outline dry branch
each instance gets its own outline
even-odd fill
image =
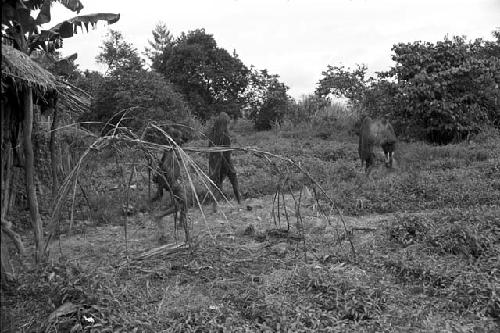
[[[183,244],[168,244],[164,245],[151,249],[136,256],[130,259],[132,261],[139,261],[143,260],[159,255],[170,255],[184,250],[188,250],[190,246],[186,243],[181,243]],[[126,262],[119,265],[122,266],[126,264]]]
[[[194,195],[196,203],[200,209],[208,232],[212,239],[215,240],[206,221],[206,218],[193,181],[192,173],[199,178],[209,193],[216,200],[214,193],[212,194],[213,182],[193,160],[186,152],[201,153],[205,153],[233,151],[239,151],[253,154],[261,158],[265,158],[268,162],[275,166],[279,173],[284,174],[272,159],[280,160],[300,171],[311,183],[315,185],[327,199],[331,207],[336,210],[344,226],[346,236],[350,243],[353,254],[356,255],[354,247],[351,238],[352,230],[347,230],[346,222],[340,210],[317,181],[298,163],[289,158],[268,152],[260,150],[254,147],[185,147],[181,148],[163,129],[153,124],[148,124],[148,126],[162,133],[170,144],[158,144],[142,140],[129,129],[125,127],[121,127],[120,123],[131,109],[121,111],[121,120],[109,131],[109,135],[97,138],[83,153],[74,168],[68,175],[64,181],[59,192],[54,208],[51,221],[49,223],[49,240],[54,235],[55,229],[54,227],[57,220],[62,201],[67,194],[69,190],[77,181],[83,162],[91,152],[98,152],[105,147],[112,146],[119,143],[125,144],[127,148],[134,148],[144,152],[150,157],[152,153],[167,150],[176,150],[190,186]],[[285,206],[284,195],[280,187],[275,197],[278,201],[278,210],[280,210],[281,200]],[[295,208],[297,219],[301,221],[303,219]],[[289,178],[284,177],[283,187]],[[288,212],[285,207],[285,212],[288,223]],[[287,166],[286,171],[290,172]],[[164,249],[163,246],[157,249]],[[279,218],[280,212],[277,213]]]

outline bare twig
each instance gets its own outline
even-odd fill
[[[125,253],[127,258],[128,256],[128,221],[130,202],[130,186],[133,179],[133,177],[135,173],[135,165],[133,165],[130,174],[128,181],[125,185],[126,185],[125,198],[125,205],[124,216],[125,214],[124,223],[124,227],[125,247]]]
[[[76,193],[76,186],[78,182],[78,181],[76,178],[75,181],[73,185],[72,200],[70,215],[70,234],[72,233],[72,229],[74,220],[74,208]]]
[[[129,129],[120,126],[120,122],[124,120],[126,115],[129,110],[125,110],[121,116],[120,120],[107,135],[96,139],[81,155],[73,170],[69,173],[62,185],[55,203],[51,221],[48,226],[53,225],[58,215],[61,205],[62,200],[70,187],[71,182],[76,182],[84,160],[88,157],[89,153],[94,151],[98,151],[107,146],[117,143],[124,143],[129,148],[136,148],[147,152],[168,149],[174,149],[178,153],[179,159],[184,170],[190,187],[197,206],[200,208],[208,233],[215,242],[215,239],[208,224],[199,198],[193,180],[193,175],[199,178],[200,182],[207,188],[209,194],[216,200],[215,196],[212,190],[215,184],[212,181],[187,153],[189,152],[204,153],[232,151],[240,151],[250,153],[265,159],[274,166],[282,174],[283,183],[280,182],[274,200],[278,202],[278,220],[280,219],[281,207],[281,202],[283,202],[286,217],[289,218],[286,208],[285,196],[282,188],[287,186],[288,180],[272,159],[283,161],[288,165],[299,170],[310,182],[314,184],[327,199],[332,209],[335,209],[343,224],[346,235],[350,234],[341,211],[314,178],[301,165],[290,158],[285,157],[250,147],[179,147],[171,137],[162,129],[154,124],[150,124],[150,127],[160,131],[168,140],[169,144],[163,145],[145,141],[133,134]],[[303,224],[300,209],[296,204],[295,214],[299,223]],[[348,238],[351,244],[351,248],[354,255],[356,255],[352,240]],[[298,206],[300,206],[302,198],[300,194]],[[129,179],[129,185],[127,191],[129,191],[131,179]],[[274,201],[273,203],[273,218],[274,216]],[[316,194],[314,199],[318,200]],[[292,198],[296,199],[292,194]],[[291,191],[291,186],[288,185]],[[227,200],[225,196],[222,197]]]
[[[282,200],[283,204],[283,208],[285,215],[287,223],[287,229],[289,232],[290,228],[290,224],[289,217],[287,209],[286,204],[284,193],[284,191],[281,191]],[[286,183],[287,179],[285,179],[284,183]]]
[[[148,259],[155,256],[162,254],[163,255],[169,255],[185,250],[189,249],[189,245],[187,243],[184,243],[180,244],[169,244],[163,245],[159,247],[154,248],[140,254],[130,259],[132,261],[138,261]]]

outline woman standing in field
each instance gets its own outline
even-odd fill
[[[222,189],[223,181],[226,176],[228,177],[232,185],[235,197],[238,203],[241,204],[236,171],[231,160],[231,151],[226,151],[224,152],[215,152],[209,153],[209,176],[213,183],[216,185],[217,189],[214,194],[216,198],[220,197],[219,194],[222,194]],[[221,112],[216,118],[208,136],[209,142],[209,147],[219,146],[222,147],[230,147],[231,143],[228,126],[230,119],[228,115],[224,112]],[[216,210],[216,203],[214,200],[214,213]]]

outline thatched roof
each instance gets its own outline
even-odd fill
[[[58,105],[62,106],[69,112],[72,117],[76,118],[82,114],[90,111],[91,103],[91,97],[88,93],[81,89],[61,79],[57,79],[57,89],[59,93]]]
[[[53,106],[54,99],[52,97],[58,96],[59,104],[65,107],[73,116],[77,116],[82,113],[87,112],[90,108],[91,98],[89,94],[61,79],[56,77],[36,62],[32,60],[29,56],[8,45],[2,44],[2,93],[5,87],[12,87],[15,91],[22,87],[28,86],[32,88],[35,96],[39,99],[42,104]]]
[[[17,88],[22,87],[31,87],[35,95],[40,97],[48,93],[51,94],[56,94],[56,78],[49,72],[44,69],[38,64],[31,60],[29,56],[8,45],[2,44],[2,63],[1,67],[2,71],[2,87],[5,85],[13,85]]]

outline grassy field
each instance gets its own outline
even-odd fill
[[[497,332],[500,328],[500,138],[495,131],[479,135],[470,142],[445,146],[432,146],[419,142],[400,142],[396,157],[398,166],[391,172],[379,166],[367,180],[357,157],[357,138],[344,131],[330,133],[307,126],[254,133],[249,123],[242,121],[233,127],[234,146],[251,146],[290,158],[306,170],[325,191],[325,195],[294,167],[279,161],[272,165],[262,158],[246,152],[233,153],[244,201],[239,207],[234,201],[222,204],[217,214],[206,205],[203,213],[194,207],[189,213],[194,239],[192,249],[182,247],[182,232],[175,233],[172,217],[168,217],[170,235],[169,244],[158,248],[158,228],[152,216],[157,208],[146,205],[147,185],[140,177],[132,200],[136,213],[127,219],[128,242],[125,244],[122,210],[123,199],[115,189],[121,178],[112,162],[104,168],[94,164],[96,172],[86,182],[99,191],[89,193],[90,206],[95,208],[92,214],[80,211],[70,233],[67,229],[51,247],[51,264],[42,270],[26,266],[17,290],[2,298],[2,314],[5,331],[22,331],[77,332],[81,331],[134,332],[251,332],[255,331],[346,332]],[[193,154],[193,158],[206,168],[206,156]],[[279,209],[276,196],[277,184],[282,184]],[[226,193],[231,196],[230,184],[225,184]],[[327,196],[333,200],[335,207],[329,204]],[[205,145],[201,140],[191,145]]]

